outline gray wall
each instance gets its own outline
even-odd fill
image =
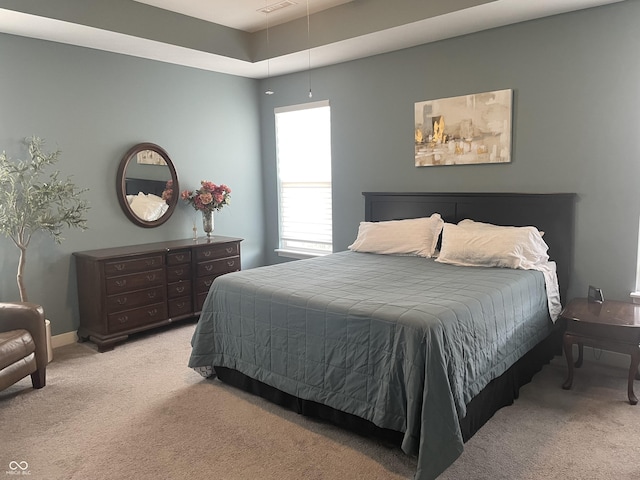
[[[314,100],[329,99],[331,107],[334,202],[334,250],[344,250],[353,240],[364,215],[363,191],[416,191],[577,192],[576,247],[569,295],[585,297],[588,283],[602,287],[606,297],[628,300],[635,283],[639,209],[640,145],[637,140],[640,123],[640,65],[636,59],[640,50],[639,1],[633,1],[533,21],[311,71]],[[413,161],[413,110],[414,102],[500,89],[514,89],[513,159],[512,164],[415,168]],[[268,80],[274,96],[261,95],[261,119],[267,214],[266,246],[269,263],[280,261],[273,252],[277,241],[273,107],[307,102],[308,80],[307,72]]]
[[[335,250],[343,250],[352,242],[365,212],[361,191],[476,191],[577,192],[576,249],[570,295],[584,295],[588,284],[600,285],[608,298],[627,299],[635,280],[640,194],[635,185],[640,173],[640,146],[636,140],[640,119],[640,68],[638,63],[640,2],[633,1],[511,26],[312,71],[313,100],[330,99],[332,113]],[[277,240],[273,107],[307,102],[308,78],[307,72],[269,79],[276,94],[267,98],[262,82],[82,48],[0,34],[0,148],[18,159],[26,156],[18,141],[35,133],[63,151],[59,169],[90,190],[91,211],[88,232],[65,231],[66,241],[59,246],[46,236],[36,235],[30,248],[26,274],[31,298],[44,306],[53,323],[54,334],[76,330],[78,323],[76,284],[72,251],[190,237],[194,212],[181,203],[172,218],[160,228],[143,229],[128,222],[115,199],[115,175],[120,158],[135,143],[149,141],[164,147],[176,164],[182,188],[193,188],[203,179],[231,185],[233,204],[215,217],[217,234],[242,237],[243,267],[248,268],[266,263],[280,261],[273,253]],[[506,88],[514,89],[514,143],[512,164],[418,168],[413,167],[413,105],[417,101]],[[0,302],[18,299],[15,277],[18,251],[9,240],[0,237]]]
[[[72,175],[78,186],[89,188],[90,207],[88,231],[68,230],[63,233],[67,241],[58,246],[46,235],[36,234],[28,251],[26,281],[30,300],[43,305],[56,334],[75,330],[79,325],[76,288],[75,265],[71,255],[74,251],[191,237],[194,217],[202,235],[202,221],[192,208],[181,202],[170,220],[159,228],[147,229],[136,226],[127,220],[115,197],[115,179],[119,161],[129,148],[139,142],[154,142],[166,150],[176,165],[181,189],[198,187],[201,179],[228,184],[232,189],[232,204],[215,215],[215,234],[245,238],[242,244],[243,267],[252,267],[263,263],[263,216],[258,103],[256,81],[99,51],[8,35],[0,35],[0,146],[13,158],[25,158],[27,154],[20,143],[21,139],[34,134],[44,138],[51,149],[60,148],[63,152],[57,168],[65,175]],[[14,301],[19,299],[15,278],[19,252],[10,240],[0,237],[0,301]]]

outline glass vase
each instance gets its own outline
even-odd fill
[[[203,220],[203,229],[206,234],[207,238],[211,238],[212,232],[214,228],[213,216],[213,212],[211,211],[204,211],[202,212]]]

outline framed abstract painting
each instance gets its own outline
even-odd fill
[[[415,167],[427,166],[496,163],[511,163],[512,105],[513,90],[508,89],[425,101],[415,102]]]

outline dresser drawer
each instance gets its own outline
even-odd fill
[[[192,301],[190,296],[186,296],[170,300],[169,303],[169,317],[175,317],[188,314],[192,312]]]
[[[184,251],[174,252],[167,254],[167,264],[171,266],[172,265],[176,265],[186,263],[191,263],[191,252],[187,250]]]
[[[165,299],[165,289],[161,286],[152,288],[108,296],[106,304],[107,312],[111,313],[160,302]]]
[[[109,295],[136,290],[143,289],[165,284],[165,274],[164,270],[160,269],[140,273],[108,278],[106,280],[106,290]]]
[[[168,298],[175,298],[190,294],[192,290],[191,286],[192,286],[190,279],[189,281],[184,281],[173,283],[168,284],[167,289],[168,294]]]
[[[163,255],[159,255],[155,256],[139,257],[131,259],[105,262],[105,275],[110,276],[121,275],[131,273],[140,272],[157,268],[163,265]]]
[[[172,266],[167,267],[167,282],[174,282],[182,280],[188,280],[191,276],[191,264],[185,264]]]
[[[201,262],[199,261],[218,259],[225,257],[234,256],[239,256],[239,244],[235,243],[231,244],[213,245],[196,249],[196,261]]]
[[[233,257],[202,262],[197,264],[197,277],[222,274],[240,270],[240,257]]]
[[[201,277],[195,280],[195,290],[197,293],[208,292],[215,278],[220,275],[215,276]]]
[[[148,325],[168,319],[166,302],[149,305],[147,306],[115,313],[108,315],[108,324],[110,332],[129,330],[133,328]]]

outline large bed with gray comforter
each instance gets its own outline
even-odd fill
[[[508,398],[498,405],[476,404],[484,391],[508,376],[558,329],[550,317],[544,277],[540,271],[503,268],[463,267],[439,263],[430,258],[345,251],[317,258],[263,267],[225,275],[215,280],[206,301],[192,341],[193,348],[189,366],[207,375],[234,373],[296,400],[310,402],[367,422],[384,431],[397,432],[402,451],[418,457],[417,479],[435,478],[459,456],[465,442]],[[448,223],[467,217],[504,225],[534,225],[543,230],[552,256],[555,252],[561,293],[566,289],[566,274],[571,254],[573,195],[437,194],[366,194],[366,221],[378,221],[425,216],[438,211]],[[526,365],[527,378],[549,357],[537,356],[534,365]],[[507,384],[512,400],[524,378]]]

